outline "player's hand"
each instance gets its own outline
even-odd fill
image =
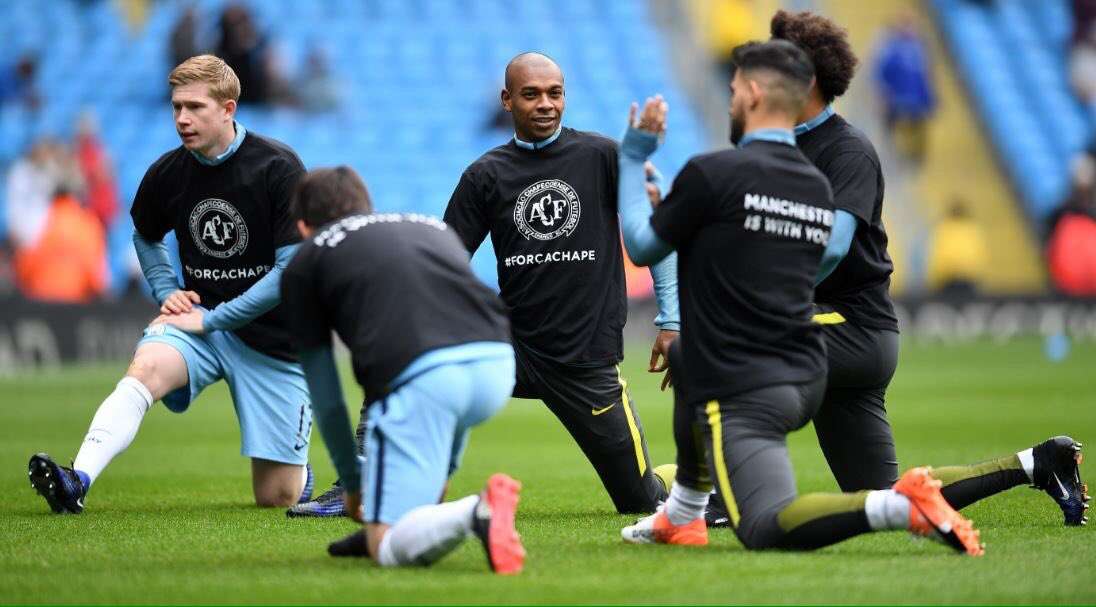
[[[205,332],[203,323],[204,315],[204,311],[200,308],[192,308],[190,311],[178,314],[163,314],[156,318],[151,324],[166,324],[171,325],[187,333],[201,334]]]
[[[201,304],[200,296],[195,291],[180,290],[173,291],[164,301],[160,310],[162,314],[179,314],[191,311],[194,304]]]
[[[629,125],[638,130],[657,135],[661,138],[666,132],[666,120],[668,112],[668,105],[659,94],[652,98],[647,98],[641,113],[637,116],[638,106],[635,102],[631,104],[629,112]]]
[[[647,181],[645,185],[648,198],[650,203],[653,208],[657,207],[661,202],[661,193],[658,185],[654,180],[655,176],[660,174],[654,164],[649,161],[645,161],[645,170]]]
[[[652,347],[650,362],[648,372],[655,373],[665,372],[661,387],[663,391],[671,384],[669,369],[669,349],[674,340],[678,338],[680,332],[671,330],[660,330]]]
[[[359,523],[364,523],[364,519],[362,510],[361,495],[360,491],[346,491],[344,494],[344,504],[349,517]]]

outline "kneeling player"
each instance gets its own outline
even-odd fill
[[[746,548],[816,549],[868,531],[903,529],[945,541],[955,549],[974,555],[982,553],[977,531],[942,498],[938,482],[925,467],[908,470],[891,489],[850,494],[812,494],[797,496],[785,436],[807,424],[820,404],[825,382],[825,353],[819,327],[811,322],[813,285],[822,258],[835,254],[826,246],[835,215],[830,187],[823,175],[796,149],[792,130],[815,73],[806,53],[786,41],[746,44],[734,51],[735,74],[732,84],[732,141],[740,148],[693,157],[681,171],[670,193],[652,215],[644,184],[644,161],[656,148],[665,123],[666,106],[660,99],[648,100],[641,119],[628,130],[621,155],[620,199],[627,252],[639,264],[655,263],[673,249],[678,250],[682,321],[680,357],[673,348],[671,362],[675,386],[674,434],[678,449],[678,471],[665,508],[622,530],[624,540],[636,543],[707,544],[704,512],[712,482],[729,507],[731,525]]]
[[[330,546],[332,555],[369,555],[382,566],[431,565],[473,533],[483,542],[491,568],[500,574],[521,571],[525,553],[513,525],[520,483],[503,474],[492,475],[482,493],[438,505],[449,476],[456,470],[471,428],[492,417],[508,400],[514,383],[515,361],[502,302],[475,278],[468,267],[468,255],[457,236],[441,220],[421,215],[374,214],[365,185],[353,170],[343,167],[310,172],[301,182],[292,203],[299,231],[307,240],[285,272],[281,290],[291,318],[320,430],[344,487],[347,512],[367,527]],[[369,401],[364,473],[359,473],[359,460],[331,349],[332,329],[349,346],[355,376]]]
[[[294,152],[284,144],[247,131],[234,118],[241,85],[233,70],[218,57],[203,54],[183,62],[169,74],[175,126],[183,145],[161,156],[146,172],[133,202],[134,242],[141,266],[163,313],[146,329],[125,376],[98,409],[71,468],[61,466],[43,452],[30,457],[29,479],[54,512],[81,513],[86,492],[111,460],[130,445],[145,414],[158,399],[174,412],[184,412],[205,387],[224,379],[229,386],[240,425],[242,454],[251,458],[255,502],[262,507],[287,506],[311,497],[311,474],[306,465],[311,427],[311,412],[304,376],[289,343],[285,313],[278,307],[280,274],[297,248],[299,239],[289,215],[289,196],[305,169]],[[162,239],[174,229],[185,274],[185,287],[179,286]]]

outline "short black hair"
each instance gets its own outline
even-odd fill
[[[732,74],[739,69],[746,71],[761,69],[771,70],[795,82],[809,86],[815,72],[813,63],[807,54],[793,43],[782,40],[771,40],[766,42],[754,41],[748,42],[735,48],[731,54]]]
[[[825,102],[829,103],[846,92],[855,73],[858,60],[849,43],[847,31],[827,17],[807,11],[795,12],[780,10],[772,18],[770,28],[772,38],[790,41],[806,51],[815,65],[817,86]]]
[[[308,227],[317,228],[331,222],[353,214],[369,214],[373,212],[373,208],[370,195],[362,179],[352,168],[342,165],[337,167],[317,169],[309,172],[297,183],[291,201],[291,213],[294,218],[303,221]]]

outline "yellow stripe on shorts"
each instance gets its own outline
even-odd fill
[[[832,312],[816,314],[812,317],[812,322],[822,325],[839,324],[846,322],[846,319],[837,311]]]
[[[644,455],[642,439],[638,428],[627,392],[627,383],[619,374],[619,367],[618,369],[618,380],[621,386],[622,402],[637,459],[640,477],[644,475],[648,467],[648,464]]]
[[[726,504],[731,521],[732,526],[737,527],[740,520],[740,516],[731,486],[724,456],[722,434],[721,414],[718,402],[714,400],[707,403],[706,407],[712,438],[713,457],[719,489]]]

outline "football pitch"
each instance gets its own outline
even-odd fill
[[[286,519],[282,511],[252,507],[248,461],[238,455],[239,438],[227,390],[221,384],[206,392],[184,416],[157,406],[149,413],[133,446],[116,460],[93,487],[83,516],[53,516],[25,478],[27,457],[43,449],[66,463],[73,457],[94,410],[125,368],[119,364],[0,379],[0,470],[0,603],[663,603],[1096,603],[1096,527],[1065,528],[1059,510],[1043,493],[1021,487],[967,508],[988,547],[984,558],[960,557],[936,543],[911,540],[905,532],[864,536],[814,553],[746,552],[728,529],[714,530],[708,548],[624,545],[618,530],[634,518],[615,514],[594,474],[563,429],[538,401],[513,401],[501,415],[474,432],[462,468],[452,480],[451,498],[477,491],[490,472],[504,470],[525,483],[517,522],[528,552],[525,572],[515,578],[490,575],[479,543],[473,539],[429,569],[381,570],[367,561],[328,558],[326,544],[354,529],[350,520]],[[1096,450],[1096,344],[1076,344],[1066,361],[1048,362],[1038,340],[1024,340],[1002,345],[929,346],[906,342],[888,401],[902,465],[971,463],[1023,449],[1054,434],[1069,433]],[[670,398],[644,370],[648,350],[637,344],[622,367],[642,416],[654,463],[673,461]],[[801,491],[836,489],[809,428],[792,435],[790,446]],[[316,431],[311,452],[321,492],[334,476]],[[1081,472],[1092,483],[1096,469],[1087,462]],[[348,385],[348,396],[356,399],[361,391]]]

